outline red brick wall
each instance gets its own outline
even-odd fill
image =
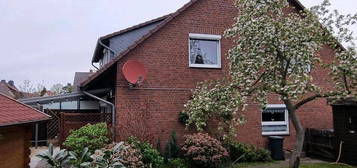
[[[30,144],[30,140],[31,134],[30,130],[28,126],[11,126],[13,127],[8,127],[0,128],[0,136],[1,134],[0,141],[0,167],[7,168],[21,168],[28,167],[29,162],[30,160],[29,155],[30,157],[30,148],[29,150]]]
[[[129,135],[134,135],[149,139],[154,143],[160,138],[162,146],[169,136],[171,131],[177,131],[179,140],[182,140],[184,134],[190,132],[185,130],[183,125],[178,122],[178,115],[189,98],[191,94],[189,90],[129,90],[121,71],[123,63],[128,60],[138,60],[145,65],[148,72],[147,80],[141,88],[186,88],[193,89],[198,82],[208,79],[218,79],[226,75],[228,71],[227,53],[233,44],[231,40],[222,38],[221,42],[222,58],[222,69],[209,69],[189,68],[188,61],[188,33],[213,34],[222,35],[224,31],[233,24],[233,18],[237,13],[236,9],[233,5],[234,0],[203,0],[197,2],[180,15],[175,18],[159,31],[136,48],[122,59],[118,65],[116,96],[117,124],[117,140],[121,140],[126,139]],[[303,121],[304,126],[316,128],[332,128],[332,119],[331,108],[327,106],[325,101],[321,100],[308,104],[298,112]],[[248,107],[247,111],[244,112],[248,121],[246,125],[240,127],[238,134],[238,139],[243,142],[265,146],[266,138],[261,135],[261,111],[258,105],[253,103]],[[324,70],[317,70],[314,74],[317,83],[328,86]],[[293,136],[286,137],[285,145],[288,150],[293,147]],[[276,100],[276,97],[272,96],[271,103],[281,103]],[[291,125],[290,129],[291,135],[295,135]]]

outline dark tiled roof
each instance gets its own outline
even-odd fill
[[[154,29],[169,16],[167,15],[136,25],[123,30],[118,31],[102,37],[98,39],[98,41],[92,60],[92,62],[98,62],[100,58],[102,55],[103,46],[99,44],[99,41],[102,41],[104,43],[108,43],[108,46],[115,51],[116,55],[120,55],[120,53],[126,50],[126,49],[152,30]]]
[[[47,120],[51,117],[47,115],[46,114],[31,107],[21,103],[12,98],[9,97],[1,93],[0,94],[0,126],[7,126],[12,125],[29,123]]]
[[[136,41],[129,46],[124,50],[121,52],[113,59],[103,67],[86,80],[82,83],[81,84],[82,87],[87,85],[88,84],[94,79],[101,75],[101,74],[107,70],[112,66],[124,56],[139,45],[140,44],[150,37],[151,37],[151,35],[158,31],[162,28],[174,18],[179,15],[192,5],[199,1],[200,0],[192,0],[186,4],[181,8],[179,9],[174,13],[164,16],[164,20],[160,21],[160,23],[153,29]],[[287,0],[290,1],[297,9],[302,10],[306,8],[298,1],[300,0]],[[114,35],[122,33],[132,29],[133,28],[129,28],[122,31],[108,35],[103,37],[104,38],[112,37]],[[137,26],[140,27],[140,25]],[[134,28],[136,27],[135,25]],[[97,52],[97,47],[96,50]],[[93,59],[94,61],[94,56]]]
[[[74,91],[77,91],[81,83],[90,77],[93,73],[94,72],[76,72],[74,77],[73,86]]]

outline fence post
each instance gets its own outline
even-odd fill
[[[38,123],[35,123],[35,147],[37,150],[38,146]]]

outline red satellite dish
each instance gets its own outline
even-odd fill
[[[124,64],[122,68],[122,73],[123,71],[124,76],[129,83],[133,84],[137,84],[142,82],[145,80],[147,73],[144,67],[140,62],[133,60],[129,60]]]

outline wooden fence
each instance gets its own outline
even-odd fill
[[[332,161],[336,159],[336,142],[334,134],[334,132],[330,130],[322,130],[310,129],[306,129],[305,140],[305,151],[307,156],[309,157],[313,157],[322,159]]]

